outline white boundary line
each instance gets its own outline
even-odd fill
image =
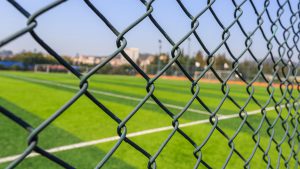
[[[117,136],[112,136],[114,137],[109,137],[101,139],[84,142],[78,143],[52,148],[46,150],[47,152],[52,153],[70,150],[80,148],[86,147],[98,144],[110,142],[118,140],[121,137]],[[126,137],[133,137],[150,134],[165,131],[174,129],[173,128],[173,126],[164,126],[166,127],[155,128],[127,134]],[[199,120],[197,121],[180,124],[179,127],[182,128],[196,125],[200,124],[209,123],[209,119],[204,119],[206,120]],[[1,158],[0,159],[0,164],[3,163],[12,161],[18,158],[21,154],[17,155],[14,155]],[[239,117],[239,114],[234,114],[232,115],[225,115],[218,117],[218,120],[224,120]],[[250,115],[254,115],[257,114],[261,112],[260,108],[259,110],[257,110],[251,111],[246,114]],[[29,155],[25,158],[37,157],[35,156],[40,156],[40,154],[34,152]],[[267,110],[265,111],[271,111],[275,109],[274,107],[269,107],[265,109]]]
[[[54,86],[63,87],[69,89],[75,90],[79,90],[79,87],[74,86],[65,84],[57,83],[51,81],[45,80],[35,79],[33,78],[23,77],[12,75],[3,75],[1,76],[8,77],[12,77],[14,78],[32,82],[45,84]],[[122,95],[109,92],[106,92],[98,90],[89,89],[88,91],[95,93],[113,97],[129,100],[140,102],[143,99],[135,97],[127,96]],[[194,109],[190,108],[189,107],[187,111],[189,111],[195,113],[207,115],[211,115],[208,112]],[[164,103],[164,105],[170,108],[179,109],[177,110],[182,110],[184,107],[179,106],[171,104]],[[152,101],[153,100],[149,100],[145,103],[153,104],[157,105],[156,102]],[[220,113],[219,115],[221,115]]]

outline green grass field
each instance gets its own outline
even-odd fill
[[[72,75],[68,74],[17,72],[8,72],[2,71],[0,75],[0,104],[33,126],[36,127],[67,102],[78,91],[79,80]],[[68,109],[39,135],[39,145],[46,149],[117,136],[117,124],[91,101],[85,96],[83,96]],[[120,118],[124,119],[147,93],[145,89],[146,81],[142,78],[130,76],[102,75],[93,75],[89,81],[89,89],[96,98]],[[177,168],[193,168],[197,160],[193,155],[194,147],[177,132],[156,160],[157,167],[166,169]],[[158,79],[155,83],[156,88],[154,94],[176,115],[192,97],[190,90],[191,85],[189,81],[169,80]],[[117,141],[113,140],[102,143],[73,149],[53,153],[77,168],[94,168]],[[0,115],[0,160],[9,156],[17,155],[23,152],[27,145],[27,139],[28,134],[25,130],[1,114]],[[155,129],[172,125],[172,119],[157,105],[149,99],[127,124],[128,133],[132,133],[151,129]],[[148,159],[124,141],[103,168],[146,168]],[[228,145],[228,140],[216,130],[202,150],[203,160],[214,168],[221,168],[229,154],[231,149]],[[162,142],[170,135],[171,129],[132,137],[130,138],[142,147],[152,155],[156,153]],[[199,96],[211,110],[215,110],[224,96],[220,84],[215,84],[200,82],[200,91]],[[245,125],[234,141],[235,147],[246,158],[250,157],[255,144],[252,138],[253,132]],[[190,108],[179,120],[180,124],[184,124],[210,118],[205,109],[195,100]],[[182,128],[199,146],[205,139],[212,127],[211,123],[203,123]],[[52,162],[40,156],[25,159],[17,168],[61,168]],[[231,138],[243,120],[238,117],[218,121],[218,125]],[[248,98],[246,86],[238,85],[230,85],[230,94],[242,107]],[[227,99],[218,112],[219,117],[236,114],[240,111],[232,102]],[[262,106],[266,104],[269,98],[266,88],[262,87],[255,87],[254,97],[258,99]],[[262,161],[263,152],[258,149],[251,162],[251,168],[266,168],[266,163]],[[268,126],[265,121],[259,133],[261,137],[260,144],[266,150],[270,139],[266,132]],[[234,153],[228,164],[228,168],[242,168],[244,162]],[[281,119],[275,124],[275,140],[279,141],[283,139],[286,134],[281,125]],[[263,117],[259,112],[248,117],[247,121],[256,129]],[[276,167],[278,155],[276,145],[272,142],[269,153],[272,165]],[[291,150],[288,144],[288,137],[284,141],[281,147],[282,152],[287,158]],[[259,106],[252,101],[245,107],[248,112],[259,110]],[[267,113],[267,117],[272,123],[277,115],[276,111],[270,109]],[[274,96],[278,101],[282,96],[279,88],[275,88]],[[296,168],[295,161],[292,157],[288,166]],[[288,112],[284,108],[281,114],[284,118],[288,116]],[[10,162],[1,162],[0,168],[5,168]],[[289,132],[292,136],[294,128],[289,122]],[[295,138],[295,151],[299,146],[299,141]],[[284,167],[284,160],[281,159],[279,168]],[[295,90],[293,95],[298,97],[299,93]],[[271,102],[267,107],[271,107],[275,104]],[[294,109],[290,113],[295,114]],[[205,168],[201,164],[199,168]]]

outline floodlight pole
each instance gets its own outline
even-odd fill
[[[188,40],[188,54],[186,64],[186,68],[188,73],[190,73],[189,70],[189,60],[191,56],[190,57],[191,53],[191,48],[190,44],[191,40],[190,37],[186,40]]]
[[[157,71],[157,73],[160,71],[161,63],[160,59],[162,46],[162,42],[159,38],[158,42],[159,44],[159,49],[158,58]]]

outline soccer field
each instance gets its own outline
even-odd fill
[[[78,168],[94,168],[117,142],[118,138],[117,130],[118,124],[84,95],[69,108],[43,131],[39,135],[38,145],[72,165]],[[73,97],[78,90],[80,80],[70,74],[18,72],[9,72],[1,71],[0,76],[0,105],[9,110],[35,128],[48,118]],[[293,109],[289,112],[286,108],[282,110],[280,119],[275,111],[273,101],[268,102],[269,96],[266,87],[255,86],[254,95],[261,105],[266,107],[266,117],[271,123],[276,122],[274,128],[269,131],[274,132],[274,141],[283,143],[278,146],[270,138],[267,132],[269,125],[263,119],[262,128],[258,129],[263,118],[260,108],[252,99],[245,109],[249,116],[246,120],[255,130],[259,129],[256,135],[245,123],[233,141],[234,147],[247,160],[255,150],[254,158],[249,162],[252,168],[265,168],[268,164],[261,159],[266,154],[266,161],[269,157],[272,166],[282,168],[285,164],[282,158],[277,162],[278,156],[283,155],[291,168],[297,168],[295,158],[290,156],[291,148],[297,152],[299,148],[296,131],[290,121],[296,113]],[[131,76],[101,75],[94,75],[89,80],[89,91],[105,106],[121,119],[125,118],[139,103],[147,94],[146,87],[147,83],[143,78]],[[127,128],[127,136],[152,155],[158,151],[161,145],[173,131],[172,118],[159,107],[153,100],[149,99],[126,124]],[[234,136],[243,120],[238,114],[241,110],[227,98],[217,113],[219,120],[217,125],[225,132],[215,131],[201,150],[203,160],[213,168],[221,168],[232,151],[232,147],[229,143],[229,139],[224,137],[224,133],[230,138]],[[1,114],[0,119],[0,168],[4,168],[26,149],[28,132]],[[195,147],[180,134],[176,132],[156,160],[156,165],[160,168],[193,168],[197,160],[193,154]],[[158,79],[155,83],[154,95],[174,114],[178,114],[193,96],[191,92],[191,83],[187,80],[174,80]],[[213,127],[208,119],[210,115],[196,99],[179,120],[180,127],[198,146],[202,144]],[[150,160],[125,142],[122,142],[120,146],[104,166],[104,168],[145,168]],[[220,84],[199,81],[200,91],[198,95],[213,112],[218,106],[224,97]],[[32,154],[16,168],[61,168],[54,163],[39,155]],[[240,106],[244,106],[249,97],[245,85],[230,84],[230,90],[229,94]],[[240,168],[245,162],[234,151],[228,163],[228,168]],[[274,98],[280,100],[282,95],[279,87],[274,87]],[[259,144],[263,149],[254,149],[256,144],[255,140],[259,140]],[[294,96],[298,97],[298,91],[294,90]],[[282,125],[288,126],[288,130],[285,131]],[[284,118],[288,119],[287,123],[282,122]],[[280,107],[284,107],[285,100]],[[201,163],[200,168],[205,168]]]

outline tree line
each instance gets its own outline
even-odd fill
[[[24,52],[18,53],[9,57],[6,57],[1,60],[4,61],[12,61],[19,62],[23,63],[24,67],[25,70],[29,69],[36,64],[58,64],[57,60],[55,60],[52,56],[44,54],[40,52],[32,52],[28,51],[30,52]],[[69,57],[63,56],[64,59],[70,62],[71,61]],[[18,69],[19,68],[13,67],[14,69]]]
[[[12,61],[21,62],[25,65],[25,70],[32,69],[32,66],[36,64],[59,64],[52,56],[38,52],[22,52],[6,58],[1,60],[8,61]],[[192,74],[196,71],[202,71],[207,68],[208,62],[207,56],[205,56],[200,50],[195,55],[191,57],[183,53],[177,60],[188,72]],[[252,59],[247,57],[247,59],[239,60],[238,65],[238,71],[246,78],[252,78],[257,74],[258,70],[258,64]],[[152,56],[154,57],[148,66],[146,73],[153,74],[157,73],[158,70],[162,69],[164,65],[168,63],[172,57],[165,53],[164,53],[159,56],[158,55]],[[215,70],[232,70],[233,60],[231,59],[223,53],[217,54],[213,57],[214,62],[212,66]],[[123,65],[116,67],[114,67],[108,63],[108,64],[101,69],[98,73],[111,74],[134,74],[138,73],[129,65]],[[263,69],[264,74],[272,74],[274,65],[273,61],[271,59],[267,59],[262,63]],[[176,73],[176,71],[182,74],[182,73],[174,63],[165,73],[167,75],[181,75]],[[71,58],[66,56],[62,56],[66,61],[72,64]],[[94,67],[91,64],[90,67]],[[17,67],[13,69],[18,69]]]
[[[241,59],[234,65],[234,60],[224,54],[225,53],[221,53],[214,55],[210,62],[210,63],[213,62],[213,66],[212,64],[213,69],[217,70],[228,71],[233,69],[233,66],[239,65],[237,71],[245,78],[252,78],[257,74],[259,70],[257,61],[256,61],[250,57]],[[186,70],[192,74],[196,71],[202,71],[206,69],[208,65],[208,58],[200,51],[198,51],[195,55],[191,57],[189,56],[184,54],[177,59],[178,61],[182,66]],[[271,58],[266,58],[268,59],[264,60],[262,64],[263,70],[262,70],[264,74],[272,74],[274,71],[274,63]],[[161,62],[160,65],[165,65],[170,61],[171,57],[167,54],[164,53],[163,55],[167,56],[166,59],[161,59],[157,56],[155,56],[155,59],[149,64],[153,67],[157,67],[158,63]],[[167,75],[171,75],[174,71],[176,69],[179,71],[181,71],[177,68],[172,70],[172,66],[168,72],[167,70]],[[281,61],[278,65],[279,67],[283,67],[283,63]],[[282,75],[282,70],[281,69],[278,73]],[[287,61],[283,61],[286,62],[287,64]],[[276,60],[279,58],[275,59]]]

